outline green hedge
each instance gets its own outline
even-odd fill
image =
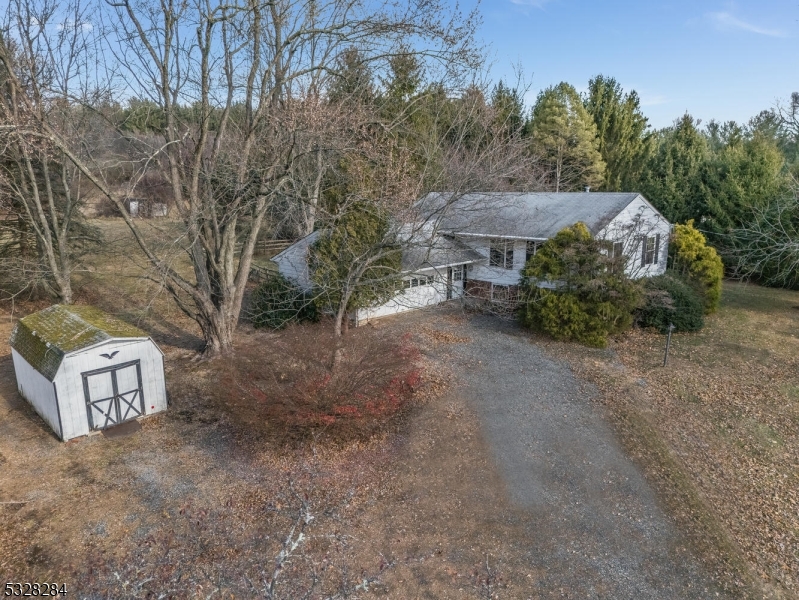
[[[253,294],[251,308],[252,322],[256,328],[265,327],[276,329],[282,328],[292,323],[317,319],[315,304],[306,292],[280,274],[275,274],[257,287]]]
[[[685,278],[701,292],[705,314],[712,314],[717,310],[720,302],[724,270],[723,263],[716,250],[707,244],[705,236],[693,226],[693,220],[689,220],[686,224],[676,224],[669,251],[671,268],[681,276]]]
[[[696,288],[673,273],[667,274],[649,279],[645,284],[645,304],[638,312],[637,319],[640,326],[645,327],[653,327],[665,333],[671,322],[675,327],[675,331],[696,331],[702,328],[704,324],[705,302],[702,294]]]
[[[544,332],[559,340],[573,340],[592,347],[606,347],[608,335],[620,333],[631,325],[634,311],[641,301],[640,284],[627,278],[625,274],[623,257],[610,257],[603,241],[595,239],[582,222],[560,230],[555,237],[547,241],[525,265],[520,283],[521,298],[520,319],[525,326]]]

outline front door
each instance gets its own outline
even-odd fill
[[[447,276],[446,299],[450,301],[453,297],[453,269],[448,267]]]
[[[107,368],[90,371],[82,373],[84,392],[90,429],[95,430],[105,429],[114,425],[137,418],[144,413],[140,362],[138,360]]]

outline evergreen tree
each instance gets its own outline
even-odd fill
[[[720,123],[712,119],[706,127],[706,133],[710,150],[715,153],[722,151],[726,147],[732,145],[736,146],[742,143],[745,137],[745,131],[739,124],[734,121],[729,121]]]
[[[624,330],[631,325],[634,311],[641,299],[640,286],[625,275],[626,256],[609,256],[606,242],[593,237],[584,223],[577,223],[558,232],[554,238],[549,239],[525,265],[520,282],[521,300],[520,317],[524,325],[547,333],[557,339],[574,340],[590,346],[603,347],[607,345],[607,336]]]
[[[163,112],[159,106],[150,100],[137,98],[133,97],[128,100],[128,108],[122,111],[122,116],[120,125],[123,130],[138,132],[162,132],[165,125],[165,120]]]
[[[702,203],[693,217],[701,220],[703,229],[711,234],[716,244],[726,243],[724,235],[734,228],[742,226],[751,218],[752,210],[763,208],[772,200],[782,195],[787,190],[786,180],[782,173],[784,158],[775,141],[757,133],[749,139],[743,138],[743,128],[727,126],[727,135],[722,136],[723,145],[708,159],[703,178],[705,192]],[[711,145],[715,143],[711,137]]]
[[[655,150],[647,162],[641,181],[640,190],[670,222],[679,222],[694,218],[701,223],[702,207],[706,192],[702,179],[709,157],[709,149],[707,140],[697,128],[698,124],[690,115],[686,114],[671,127],[658,132]]]
[[[717,310],[720,302],[724,269],[722,261],[717,252],[713,247],[707,245],[705,236],[693,226],[693,221],[689,220],[686,224],[676,224],[674,235],[669,248],[669,257],[672,271],[677,273],[698,289],[702,295],[705,313],[710,314]]]
[[[375,94],[373,80],[373,75],[361,52],[356,48],[347,48],[338,58],[336,62],[336,72],[328,91],[328,96],[331,101],[338,103],[346,101],[351,101],[367,103],[374,99]]]
[[[370,202],[355,202],[343,208],[338,218],[329,230],[324,231],[311,248],[309,265],[319,304],[322,309],[332,308],[336,318],[335,328],[337,336],[341,334],[342,326],[346,327],[346,312],[381,304],[389,300],[396,291],[401,270],[401,250],[392,236],[388,217]]]
[[[481,145],[485,144],[488,140],[487,115],[490,109],[483,92],[477,85],[471,85],[464,90],[460,98],[454,100],[454,110],[466,116],[461,120],[465,121],[460,128],[450,129],[447,133],[447,143],[454,145],[460,145],[470,151],[475,151]]]
[[[602,187],[606,191],[633,191],[639,182],[641,173],[651,145],[652,136],[648,131],[647,119],[641,111],[639,97],[635,91],[624,94],[620,84],[613,78],[599,75],[589,81],[589,90],[585,100],[585,107],[592,117],[597,128],[598,149],[607,166]]]
[[[389,73],[381,81],[383,88],[382,100],[383,110],[390,119],[400,117],[414,110],[412,101],[422,90],[424,75],[422,64],[416,55],[409,53],[400,53],[389,59]]]
[[[518,89],[507,87],[501,79],[500,81],[494,88],[491,95],[491,107],[494,113],[494,129],[499,132],[503,132],[506,136],[515,136],[521,134],[525,124],[524,109],[524,105]]]
[[[574,87],[566,83],[560,83],[541,92],[533,109],[530,127],[531,133],[532,150],[538,154],[551,170],[551,184],[556,192],[581,190],[586,186],[598,187],[603,183],[605,163],[598,149],[597,130],[595,123],[587,111]]]

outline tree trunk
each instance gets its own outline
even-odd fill
[[[348,289],[343,292],[342,297],[336,312],[334,319],[334,329],[335,347],[332,358],[331,365],[331,371],[335,371],[338,367],[343,359],[344,353],[342,342],[343,333],[346,333],[348,328],[347,309],[352,292]]]
[[[224,306],[219,308],[211,306],[197,312],[195,319],[201,329],[205,344],[201,354],[202,358],[209,359],[229,353],[233,347],[233,334],[236,324],[230,312]]]

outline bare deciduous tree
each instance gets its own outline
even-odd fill
[[[123,94],[149,98],[159,110],[159,144],[150,147],[141,141],[136,173],[128,186],[114,186],[105,176],[102,161],[92,154],[80,155],[81,141],[68,138],[47,113],[35,110],[35,101],[27,95],[24,77],[13,73],[8,82],[31,120],[34,133],[66,158],[118,208],[146,257],[182,310],[199,324],[205,340],[206,357],[230,351],[257,240],[268,212],[295,192],[289,184],[300,165],[312,164],[311,178],[319,177],[331,120],[320,110],[326,78],[335,70],[335,58],[348,47],[357,46],[364,59],[379,65],[398,52],[406,53],[411,40],[414,53],[451,71],[474,66],[478,57],[473,48],[474,14],[463,17],[438,0],[411,3],[340,0],[315,1],[285,0],[266,2],[260,0],[165,2],[119,0],[94,5],[95,30],[104,44],[94,82],[123,86]],[[177,244],[189,258],[192,274],[187,274],[150,243],[125,210],[124,201],[135,193],[135,184],[151,169],[163,169],[170,184],[172,199],[184,227]],[[32,22],[26,11],[31,0],[20,0],[10,11],[23,22]],[[0,50],[0,64],[12,65],[7,43]],[[318,186],[314,184],[301,200],[318,201]],[[68,88],[66,95],[74,102],[79,95]],[[12,125],[19,132],[26,125],[16,120]],[[13,34],[29,35],[18,28]]]
[[[66,304],[72,303],[73,245],[83,191],[81,174],[60,148],[36,125],[45,120],[63,138],[85,138],[87,130],[86,114],[81,105],[72,103],[71,93],[85,99],[87,92],[87,64],[94,50],[87,29],[86,6],[77,0],[66,5],[51,0],[31,1],[13,0],[6,14],[0,37],[0,136],[3,148],[3,159],[0,163],[0,191],[6,211],[15,215],[35,237],[37,253],[33,262],[21,253],[5,258],[3,267],[7,274],[27,284],[41,284]],[[79,146],[74,151],[79,157],[85,154]]]
[[[771,201],[767,206],[753,209],[753,217],[748,225],[734,230],[730,234],[732,249],[728,251],[728,259],[732,263],[735,276],[745,279],[755,278],[766,284],[787,287],[795,287],[799,282],[799,184],[794,182],[792,196]]]

